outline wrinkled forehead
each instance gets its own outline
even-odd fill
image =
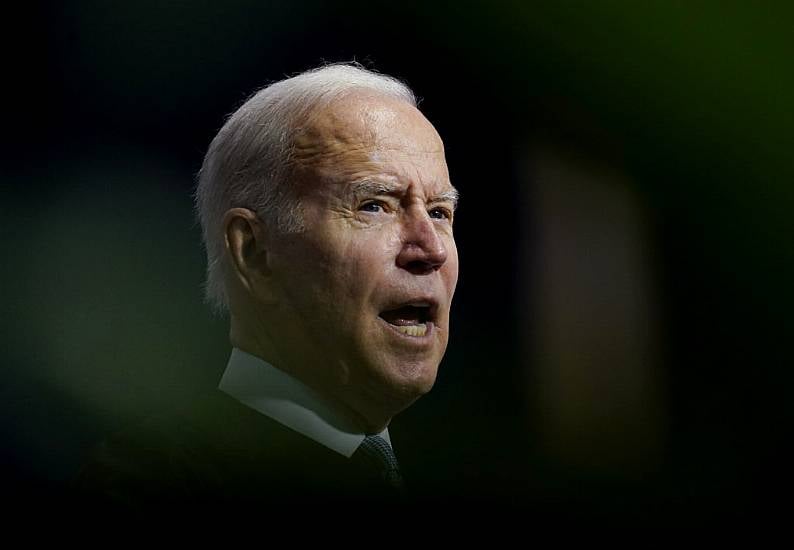
[[[301,171],[357,170],[370,163],[406,162],[423,165],[426,169],[434,166],[446,169],[443,144],[436,130],[416,108],[402,101],[373,93],[361,91],[348,94],[331,102],[310,117],[294,134],[291,161],[294,167]]]

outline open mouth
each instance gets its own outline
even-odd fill
[[[433,306],[429,303],[420,302],[416,303],[408,304],[381,312],[379,316],[402,334],[413,337],[421,337],[426,335],[429,327],[433,320]]]

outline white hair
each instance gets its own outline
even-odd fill
[[[392,77],[370,71],[355,63],[341,63],[323,66],[271,84],[258,91],[231,115],[210,144],[200,171],[194,198],[197,215],[201,226],[208,263],[204,288],[205,300],[216,314],[222,315],[229,310],[229,300],[225,285],[226,266],[225,253],[225,239],[222,224],[224,215],[230,208],[243,207],[253,210],[269,230],[282,233],[300,232],[304,222],[297,196],[290,187],[289,167],[293,135],[301,121],[336,98],[358,89],[369,90],[416,106],[416,97],[406,85]]]

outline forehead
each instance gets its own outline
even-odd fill
[[[331,184],[350,182],[362,178],[379,176],[395,180],[442,188],[450,187],[442,141],[435,129],[417,109],[405,102],[367,92],[357,92],[333,101],[313,115],[297,132],[293,140],[292,165],[297,174],[308,177],[310,182]]]

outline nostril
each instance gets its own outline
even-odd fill
[[[447,258],[446,249],[441,242],[409,242],[405,243],[396,260],[399,267],[412,273],[427,274],[437,270],[444,264]]]
[[[440,264],[436,264],[429,262],[421,260],[416,260],[405,263],[402,267],[413,274],[418,275],[428,274],[436,270],[440,267]]]

